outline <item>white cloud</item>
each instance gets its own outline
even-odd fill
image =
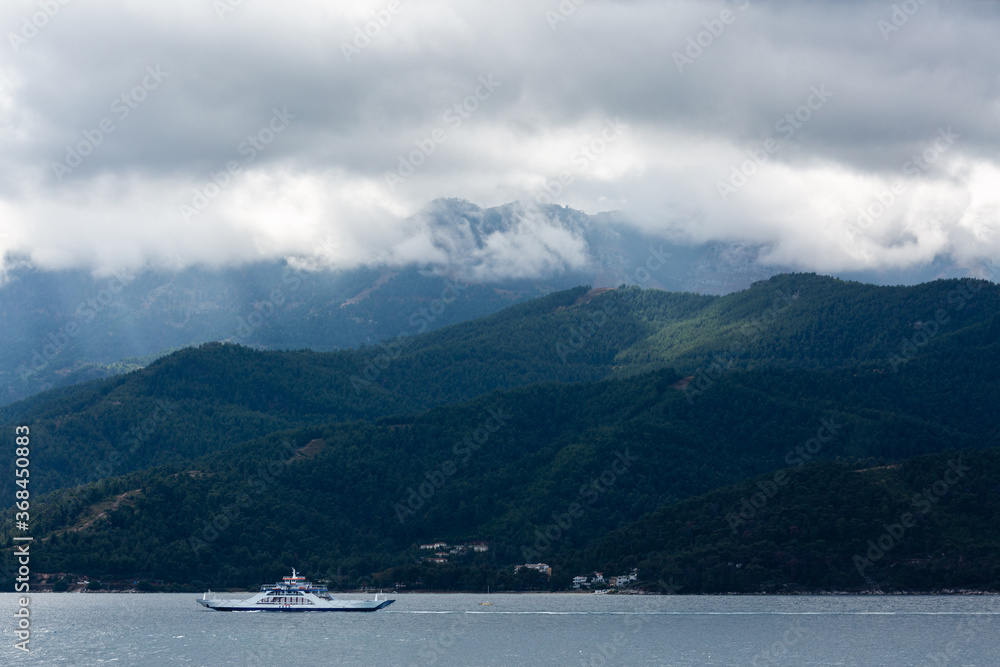
[[[644,230],[696,240],[729,239],[768,245],[771,261],[822,271],[902,266],[949,254],[961,261],[1000,252],[1000,206],[995,194],[1000,150],[1000,53],[994,47],[1000,12],[993,3],[925,5],[886,41],[876,24],[892,12],[885,2],[744,3],[589,0],[552,30],[544,13],[559,3],[404,0],[386,21],[387,2],[242,2],[221,18],[204,0],[158,3],[112,0],[67,3],[29,38],[18,35],[40,10],[37,2],[15,0],[0,7],[5,52],[0,63],[0,250],[45,268],[232,263],[301,254],[341,266],[378,261],[427,261],[517,277],[581,265],[582,243],[552,221],[525,220],[471,247],[454,231],[411,218],[437,197],[459,197],[487,206],[536,197],[564,171],[573,177],[554,200],[591,213],[615,206]],[[962,136],[869,227],[861,229],[856,214],[899,178],[904,164],[949,125]],[[716,186],[770,137],[781,145],[737,192],[723,202]],[[178,211],[234,160],[241,168],[200,213],[185,221]],[[788,137],[775,124],[807,103],[812,87],[824,85],[834,94]],[[444,137],[403,182],[390,189],[385,176],[438,130]],[[105,120],[113,127],[61,181],[51,165],[67,159],[67,147],[86,146]],[[616,117],[629,128],[591,159],[581,152]],[[671,54],[686,49],[689,36],[711,43],[680,74]],[[341,47],[380,16],[384,22],[348,63]],[[736,19],[710,41],[698,34],[727,7]],[[268,134],[275,108],[295,115],[279,133]],[[149,66],[167,73],[150,88]],[[481,76],[501,83],[485,95]]]

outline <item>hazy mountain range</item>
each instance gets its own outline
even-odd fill
[[[178,271],[125,269],[97,276],[83,270],[41,272],[24,262],[9,271],[0,294],[0,405],[46,389],[137,368],[166,351],[210,341],[230,341],[259,348],[332,350],[379,342],[403,334],[414,334],[490,313],[524,299],[585,283],[597,287],[631,284],[674,291],[725,295],[790,268],[766,264],[764,247],[727,242],[687,245],[643,234],[615,214],[588,215],[559,206],[542,206],[538,215],[528,215],[519,203],[485,210],[461,200],[437,200],[411,219],[414,243],[433,245],[434,264],[400,264],[406,253],[396,253],[384,263],[341,271],[326,265],[322,246],[312,256],[219,269],[193,268]],[[944,262],[893,273],[842,276],[882,284],[911,284],[935,278],[968,275],[968,270]]]

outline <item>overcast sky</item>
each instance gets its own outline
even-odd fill
[[[437,197],[458,197],[485,206],[539,198],[548,182],[558,203],[592,213],[618,209],[639,227],[673,238],[769,243],[771,262],[822,271],[912,265],[946,254],[961,262],[1000,252],[1000,3],[992,2],[770,2],[677,2],[630,0],[385,1],[247,0],[5,0],[0,10],[0,252],[46,268],[229,264],[263,258],[316,254],[340,267],[379,259],[422,260],[431,252],[419,220],[410,218]]]

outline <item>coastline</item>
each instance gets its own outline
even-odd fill
[[[826,591],[758,592],[753,593],[739,592],[673,594],[661,593],[653,591],[619,591],[609,592],[587,591],[493,591],[487,593],[483,591],[426,590],[352,591],[330,591],[335,595],[363,595],[375,593],[390,595],[473,595],[491,596],[550,595],[640,596],[701,597],[802,597],[835,596],[888,596],[892,597],[909,596],[955,596],[1000,596],[1000,591],[965,589],[944,589],[936,591]],[[161,591],[142,591],[135,589],[115,589],[54,591],[43,588],[32,589],[31,593],[81,594],[198,594],[206,591],[200,589]],[[255,594],[257,590],[233,589],[213,589],[212,593]]]

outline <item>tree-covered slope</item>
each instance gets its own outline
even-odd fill
[[[4,423],[31,425],[33,519],[45,569],[188,582],[195,571],[215,583],[245,584],[291,558],[317,572],[353,571],[417,581],[431,576],[413,545],[425,540],[489,540],[494,546],[474,564],[480,574],[532,559],[576,570],[595,558],[626,566],[636,553],[593,551],[607,532],[651,520],[652,512],[806,459],[838,460],[842,466],[875,467],[952,449],[975,450],[999,446],[1000,342],[996,286],[982,281],[941,281],[912,288],[874,288],[810,275],[779,276],[736,295],[712,297],[629,288],[609,291],[578,289],[551,294],[484,318],[371,348],[331,353],[258,351],[235,345],[211,344],[179,351],[126,376],[54,392],[2,409]],[[645,561],[675,575],[672,543],[648,548]],[[849,495],[829,502],[855,503]]]
[[[955,419],[949,426],[876,397],[923,394],[921,403],[932,401],[936,391],[923,379],[937,371],[934,359],[917,357],[903,373],[855,375],[852,371],[765,370],[731,372],[691,402],[679,386],[680,374],[667,370],[624,379],[580,384],[538,385],[487,395],[465,405],[438,408],[416,416],[329,424],[270,435],[191,462],[140,472],[49,496],[36,507],[36,533],[46,548],[39,550],[43,571],[79,571],[106,578],[137,577],[189,583],[195,571],[204,583],[246,585],[290,558],[312,572],[370,574],[384,569],[388,578],[421,580],[426,569],[415,566],[419,542],[489,540],[492,550],[454,582],[459,587],[477,572],[496,572],[515,562],[543,560],[566,572],[609,564],[670,572],[673,561],[655,560],[671,543],[637,553],[628,540],[601,541],[608,532],[634,524],[643,536],[660,530],[642,528],[654,520],[671,520],[674,510],[656,510],[769,471],[815,460],[839,460],[842,466],[875,467],[953,448],[972,450],[1000,444],[992,419]],[[828,509],[866,500],[847,492]],[[717,503],[716,518],[725,521],[726,509]]]
[[[630,525],[614,530],[580,553],[568,567],[583,571],[596,565],[612,572],[638,568],[650,590],[657,590],[663,581],[686,593],[820,591],[824,590],[901,591],[1000,590],[1000,448],[983,451],[947,452],[890,464],[862,466],[854,462],[818,462],[795,466],[663,508]]]
[[[970,363],[962,344],[949,342],[981,329],[1000,308],[997,286],[981,281],[943,281],[905,288],[874,287],[806,274],[779,276],[722,298],[632,288],[588,291],[581,287],[516,305],[494,315],[351,352],[264,352],[231,345],[208,345],[179,351],[129,375],[52,392],[0,410],[0,423],[29,423],[37,432],[36,445],[49,464],[37,474],[38,491],[195,457],[273,431],[339,420],[371,419],[465,401],[488,392],[540,382],[580,382],[668,366],[695,377],[686,393],[697,397],[720,374],[738,368],[858,368],[860,372],[900,372],[912,356],[951,355],[954,369]],[[956,381],[947,370],[931,381],[944,384]],[[989,339],[993,329],[976,334]],[[0,460],[0,473],[11,464]]]

